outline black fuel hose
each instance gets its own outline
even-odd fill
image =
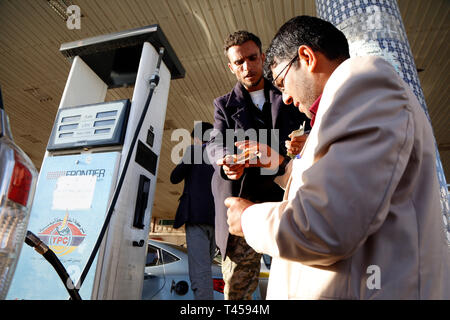
[[[48,261],[53,267],[59,276],[62,281],[72,300],[83,300],[79,294],[65,268],[53,251],[36,236],[31,231],[27,231],[27,234],[25,240],[26,244],[32,247]]]

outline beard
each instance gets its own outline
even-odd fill
[[[317,99],[322,93],[322,91],[316,86],[314,82],[308,79],[303,79],[298,87],[298,92],[301,92],[301,106],[302,104],[304,110],[299,110],[302,112],[306,114],[308,118],[312,118],[312,115],[309,111],[309,109]]]
[[[261,75],[261,77],[257,80],[253,82],[247,81],[244,80],[246,79],[240,79],[239,81],[244,87],[248,89],[250,88],[257,87],[263,79],[263,75]]]

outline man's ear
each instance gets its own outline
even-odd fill
[[[230,69],[231,73],[234,74],[234,73],[231,63],[229,63],[227,64],[229,69]]]
[[[313,50],[308,46],[304,45],[301,45],[298,49],[298,54],[300,61],[303,61],[310,72],[314,72],[315,69],[317,65],[317,56]]]

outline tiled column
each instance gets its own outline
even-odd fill
[[[348,39],[351,56],[374,55],[381,56],[391,63],[405,82],[409,84],[419,101],[429,120],[429,115],[413,57],[396,0],[315,0],[317,16],[330,22],[343,32]],[[436,144],[437,172],[440,185],[441,202],[444,225],[447,233],[447,239],[450,247],[450,229],[449,196],[444,173],[438,150]]]

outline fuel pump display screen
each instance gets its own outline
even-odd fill
[[[69,149],[117,145],[123,144],[124,136],[131,102],[127,99],[110,102],[93,104],[60,109],[57,116],[47,148],[50,151]]]

